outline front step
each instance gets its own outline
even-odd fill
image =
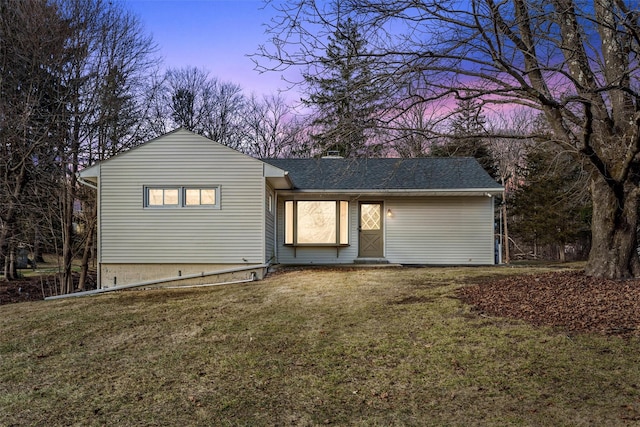
[[[385,258],[357,258],[354,260],[354,264],[389,264],[389,261]]]

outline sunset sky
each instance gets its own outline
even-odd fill
[[[147,32],[151,34],[158,45],[166,67],[198,66],[205,69],[222,81],[239,84],[247,95],[253,92],[259,95],[274,93],[279,89],[285,89],[287,85],[278,73],[272,72],[261,74],[254,70],[254,63],[246,56],[256,52],[260,44],[265,44],[268,39],[264,26],[275,13],[271,10],[265,8],[262,0],[123,0],[124,5],[139,17]]]

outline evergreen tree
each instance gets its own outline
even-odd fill
[[[487,142],[483,137],[485,133],[485,127],[486,119],[479,104],[475,101],[471,99],[462,99],[458,101],[456,112],[452,118],[450,126],[450,132],[451,136],[443,145],[436,145],[431,147],[431,155],[438,157],[472,157],[476,158],[483,168],[494,178],[498,176],[498,171],[495,160],[490,151]]]
[[[523,172],[526,181],[514,194],[509,202],[511,215],[510,228],[513,235],[520,238],[535,248],[540,245],[558,245],[560,258],[563,261],[564,247],[567,243],[588,240],[590,225],[591,209],[585,189],[587,178],[582,171],[560,155],[554,154],[550,149],[531,149],[526,156],[526,168]]]
[[[382,148],[371,140],[377,125],[375,116],[384,98],[384,90],[374,84],[374,62],[366,48],[366,40],[359,30],[358,24],[349,18],[338,25],[334,34],[330,36],[326,54],[319,65],[323,69],[317,74],[303,73],[310,96],[302,102],[315,109],[315,118],[312,123],[317,130],[311,137],[323,154],[334,150],[344,157],[368,156],[375,155]]]

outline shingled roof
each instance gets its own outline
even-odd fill
[[[492,179],[474,158],[415,158],[407,159],[385,158],[361,159],[322,158],[318,159],[263,159],[263,161],[288,172],[295,190],[376,190],[380,191],[389,190],[483,190],[499,191],[503,188]]]

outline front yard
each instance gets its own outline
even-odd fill
[[[255,283],[207,288],[120,292],[91,297],[0,305],[0,425],[94,426],[306,425],[461,425],[630,425],[640,422],[640,355],[637,335],[620,336],[539,326],[477,310],[461,301],[458,289],[501,276],[547,272],[542,268],[313,269],[284,271]]]

